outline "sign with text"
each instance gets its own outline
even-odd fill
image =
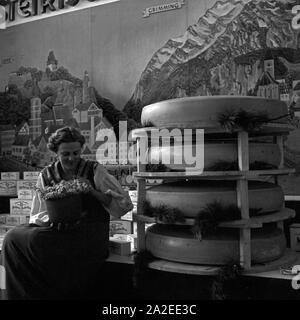
[[[154,6],[147,8],[143,11],[143,17],[148,17],[152,14],[178,9],[180,9],[184,4],[184,0],[180,0],[172,3]]]
[[[101,5],[112,2],[116,2],[120,0],[2,0],[0,7],[0,29],[4,29],[8,27],[24,23],[46,18],[61,14],[73,12],[79,10],[86,9],[92,7]]]

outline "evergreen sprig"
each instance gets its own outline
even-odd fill
[[[196,217],[194,225],[192,229],[195,235],[200,239],[204,236],[210,234],[214,234],[217,230],[217,228],[220,222],[236,220],[241,218],[241,212],[239,208],[234,204],[226,205],[221,204],[219,201],[214,201],[214,202],[207,204],[204,208],[200,210]]]
[[[170,223],[183,222],[186,220],[182,211],[176,208],[161,204],[160,205],[155,207],[151,205],[149,201],[145,201],[143,207],[143,211],[145,216],[153,217],[160,221],[166,223]]]
[[[241,109],[237,111],[235,110],[226,110],[225,112],[219,113],[218,117],[218,121],[223,128],[229,132],[233,132],[237,130],[243,130],[249,132],[255,131],[259,129],[262,125],[271,121],[271,120],[266,112],[259,112],[255,113]]]
[[[237,205],[233,204],[225,205],[218,201],[214,201],[214,202],[207,204],[204,208],[200,210],[195,219],[195,222],[192,230],[196,237],[201,240],[203,236],[212,234],[216,233],[219,223],[228,221],[237,220],[241,219],[241,212]],[[249,208],[249,216],[256,216],[260,215],[262,208]]]
[[[243,269],[238,262],[230,261],[225,265],[220,268],[217,276],[213,278],[211,289],[211,296],[213,300],[219,300],[240,299],[248,299],[248,287],[245,280],[241,277]]]

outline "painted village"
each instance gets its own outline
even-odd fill
[[[54,160],[54,155],[48,151],[46,146],[48,138],[54,131],[63,126],[73,126],[79,129],[85,137],[86,144],[82,154],[85,159],[95,159],[98,152],[100,161],[103,159],[103,164],[118,164],[115,159],[120,159],[120,164],[127,164],[129,158],[132,164],[135,157],[134,148],[131,147],[133,143],[125,142],[119,146],[111,143],[105,143],[104,137],[108,137],[114,133],[112,125],[103,114],[102,108],[98,105],[93,88],[90,83],[89,77],[87,72],[84,73],[81,84],[77,85],[67,80],[50,80],[46,70],[41,76],[41,81],[33,80],[30,72],[24,73],[17,72],[10,75],[8,86],[14,85],[25,96],[30,97],[30,116],[28,120],[24,120],[18,125],[0,125],[1,145],[1,154],[3,157],[15,159],[34,167],[41,168],[50,163]],[[57,63],[52,52],[54,60],[48,60],[47,69],[51,73],[57,70]],[[41,103],[41,96],[43,92],[51,92],[49,96]],[[97,134],[103,137],[97,141]]]

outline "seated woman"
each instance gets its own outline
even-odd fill
[[[110,215],[119,217],[132,210],[133,206],[127,192],[125,192],[115,178],[107,172],[103,166],[94,161],[87,161],[81,158],[81,151],[85,141],[84,137],[75,128],[65,127],[56,131],[49,139],[48,148],[57,154],[57,161],[44,168],[40,174],[36,186],[41,189],[58,183],[63,180],[77,178],[90,183],[92,187],[90,192],[84,195],[83,202],[82,217],[72,224],[51,224],[46,209],[46,205],[39,192],[35,192],[31,211],[30,224],[17,227],[7,233],[4,240],[2,250],[2,263],[6,272],[6,286],[8,299],[72,299],[82,298],[90,289],[93,283],[100,274],[103,265],[109,254],[109,225]]]

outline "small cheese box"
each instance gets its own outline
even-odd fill
[[[131,200],[133,203],[137,203],[137,191],[135,190],[131,190],[129,191],[129,195],[131,199]]]
[[[40,173],[39,171],[25,171],[24,170],[23,175],[24,180],[37,180]]]
[[[1,172],[1,180],[19,180],[20,178],[20,173],[18,172]]]
[[[131,221],[123,220],[114,220],[110,221],[110,234],[111,236],[115,234],[131,234],[132,232],[132,223]]]
[[[17,190],[24,189],[34,189],[36,185],[37,180],[20,180],[18,181],[17,182]]]
[[[123,256],[127,256],[131,254],[131,242],[129,241],[119,239],[117,238],[111,237],[109,238],[109,242],[110,252],[111,252],[115,254]]]
[[[19,189],[18,192],[18,199],[29,200],[33,199],[33,197],[34,191],[30,189]]]
[[[290,245],[292,250],[296,251],[300,251],[300,224],[295,223],[290,225]]]
[[[17,181],[15,180],[3,180],[1,181],[0,182],[0,195],[3,196],[9,196],[16,197],[17,195]]]
[[[125,220],[132,221],[133,217],[133,213],[134,212],[130,211],[129,212],[122,216],[121,219],[121,220]]]
[[[4,225],[0,224],[0,233],[3,233],[8,231],[15,227],[15,226],[4,224],[2,224]]]
[[[7,214],[0,214],[0,224],[6,224],[6,218]]]
[[[6,216],[6,224],[9,225],[17,226],[17,225],[29,223],[29,216],[21,215],[13,215],[11,214]]]
[[[133,234],[115,234],[114,233],[113,238],[117,240],[128,241],[131,243],[131,251],[133,252],[137,247],[137,236]]]
[[[17,214],[30,215],[32,200],[13,199],[10,199],[10,214]]]

